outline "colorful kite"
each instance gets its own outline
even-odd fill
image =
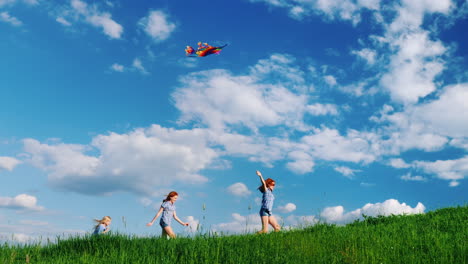
[[[227,46],[227,44],[218,47],[212,46],[207,43],[203,43],[199,42],[197,50],[196,50],[190,46],[187,46],[185,50],[186,54],[186,56],[193,57],[204,57],[211,54],[219,54],[223,48]]]

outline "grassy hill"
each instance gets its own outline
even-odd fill
[[[49,264],[74,263],[175,263],[256,263],[418,263],[468,263],[468,206],[445,208],[419,215],[379,217],[367,217],[363,220],[343,226],[320,224],[302,229],[261,235],[256,234],[224,236],[202,235],[192,238],[179,238],[175,240],[168,240],[157,237],[151,238],[140,238],[117,235],[106,235],[98,237],[73,238],[46,245],[0,245],[0,263],[45,263]]]

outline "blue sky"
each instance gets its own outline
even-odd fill
[[[331,1],[257,0],[224,1],[214,6],[194,1],[86,1],[0,0],[0,237],[22,241],[40,237],[91,232],[93,218],[109,215],[114,219],[112,228],[120,232],[142,235],[161,234],[158,227],[144,227],[152,218],[164,195],[173,189],[179,192],[177,215],[193,227],[201,223],[205,229],[227,232],[252,231],[260,227],[257,169],[277,181],[274,213],[287,228],[322,221],[343,224],[363,215],[420,213],[443,207],[466,204],[468,165],[468,73],[467,2],[456,0],[335,0]],[[216,45],[229,44],[220,54],[201,58],[186,58],[184,48],[200,41]],[[177,233],[188,234],[191,229],[173,224]]]

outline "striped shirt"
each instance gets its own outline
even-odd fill
[[[263,192],[262,203],[262,209],[266,209],[270,211],[271,212],[272,210],[274,198],[273,192],[268,188],[265,189],[267,190]]]
[[[161,218],[160,223],[164,223],[165,224],[170,225],[175,211],[176,209],[175,205],[169,201],[167,201],[162,203],[161,208],[163,208],[163,212]]]

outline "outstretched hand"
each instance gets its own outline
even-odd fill
[[[145,225],[147,226],[152,226],[153,224],[154,223],[150,222]]]
[[[261,172],[257,170],[256,173],[259,177],[263,177],[262,176]]]
[[[189,226],[189,223],[184,223],[181,225],[185,226]]]

